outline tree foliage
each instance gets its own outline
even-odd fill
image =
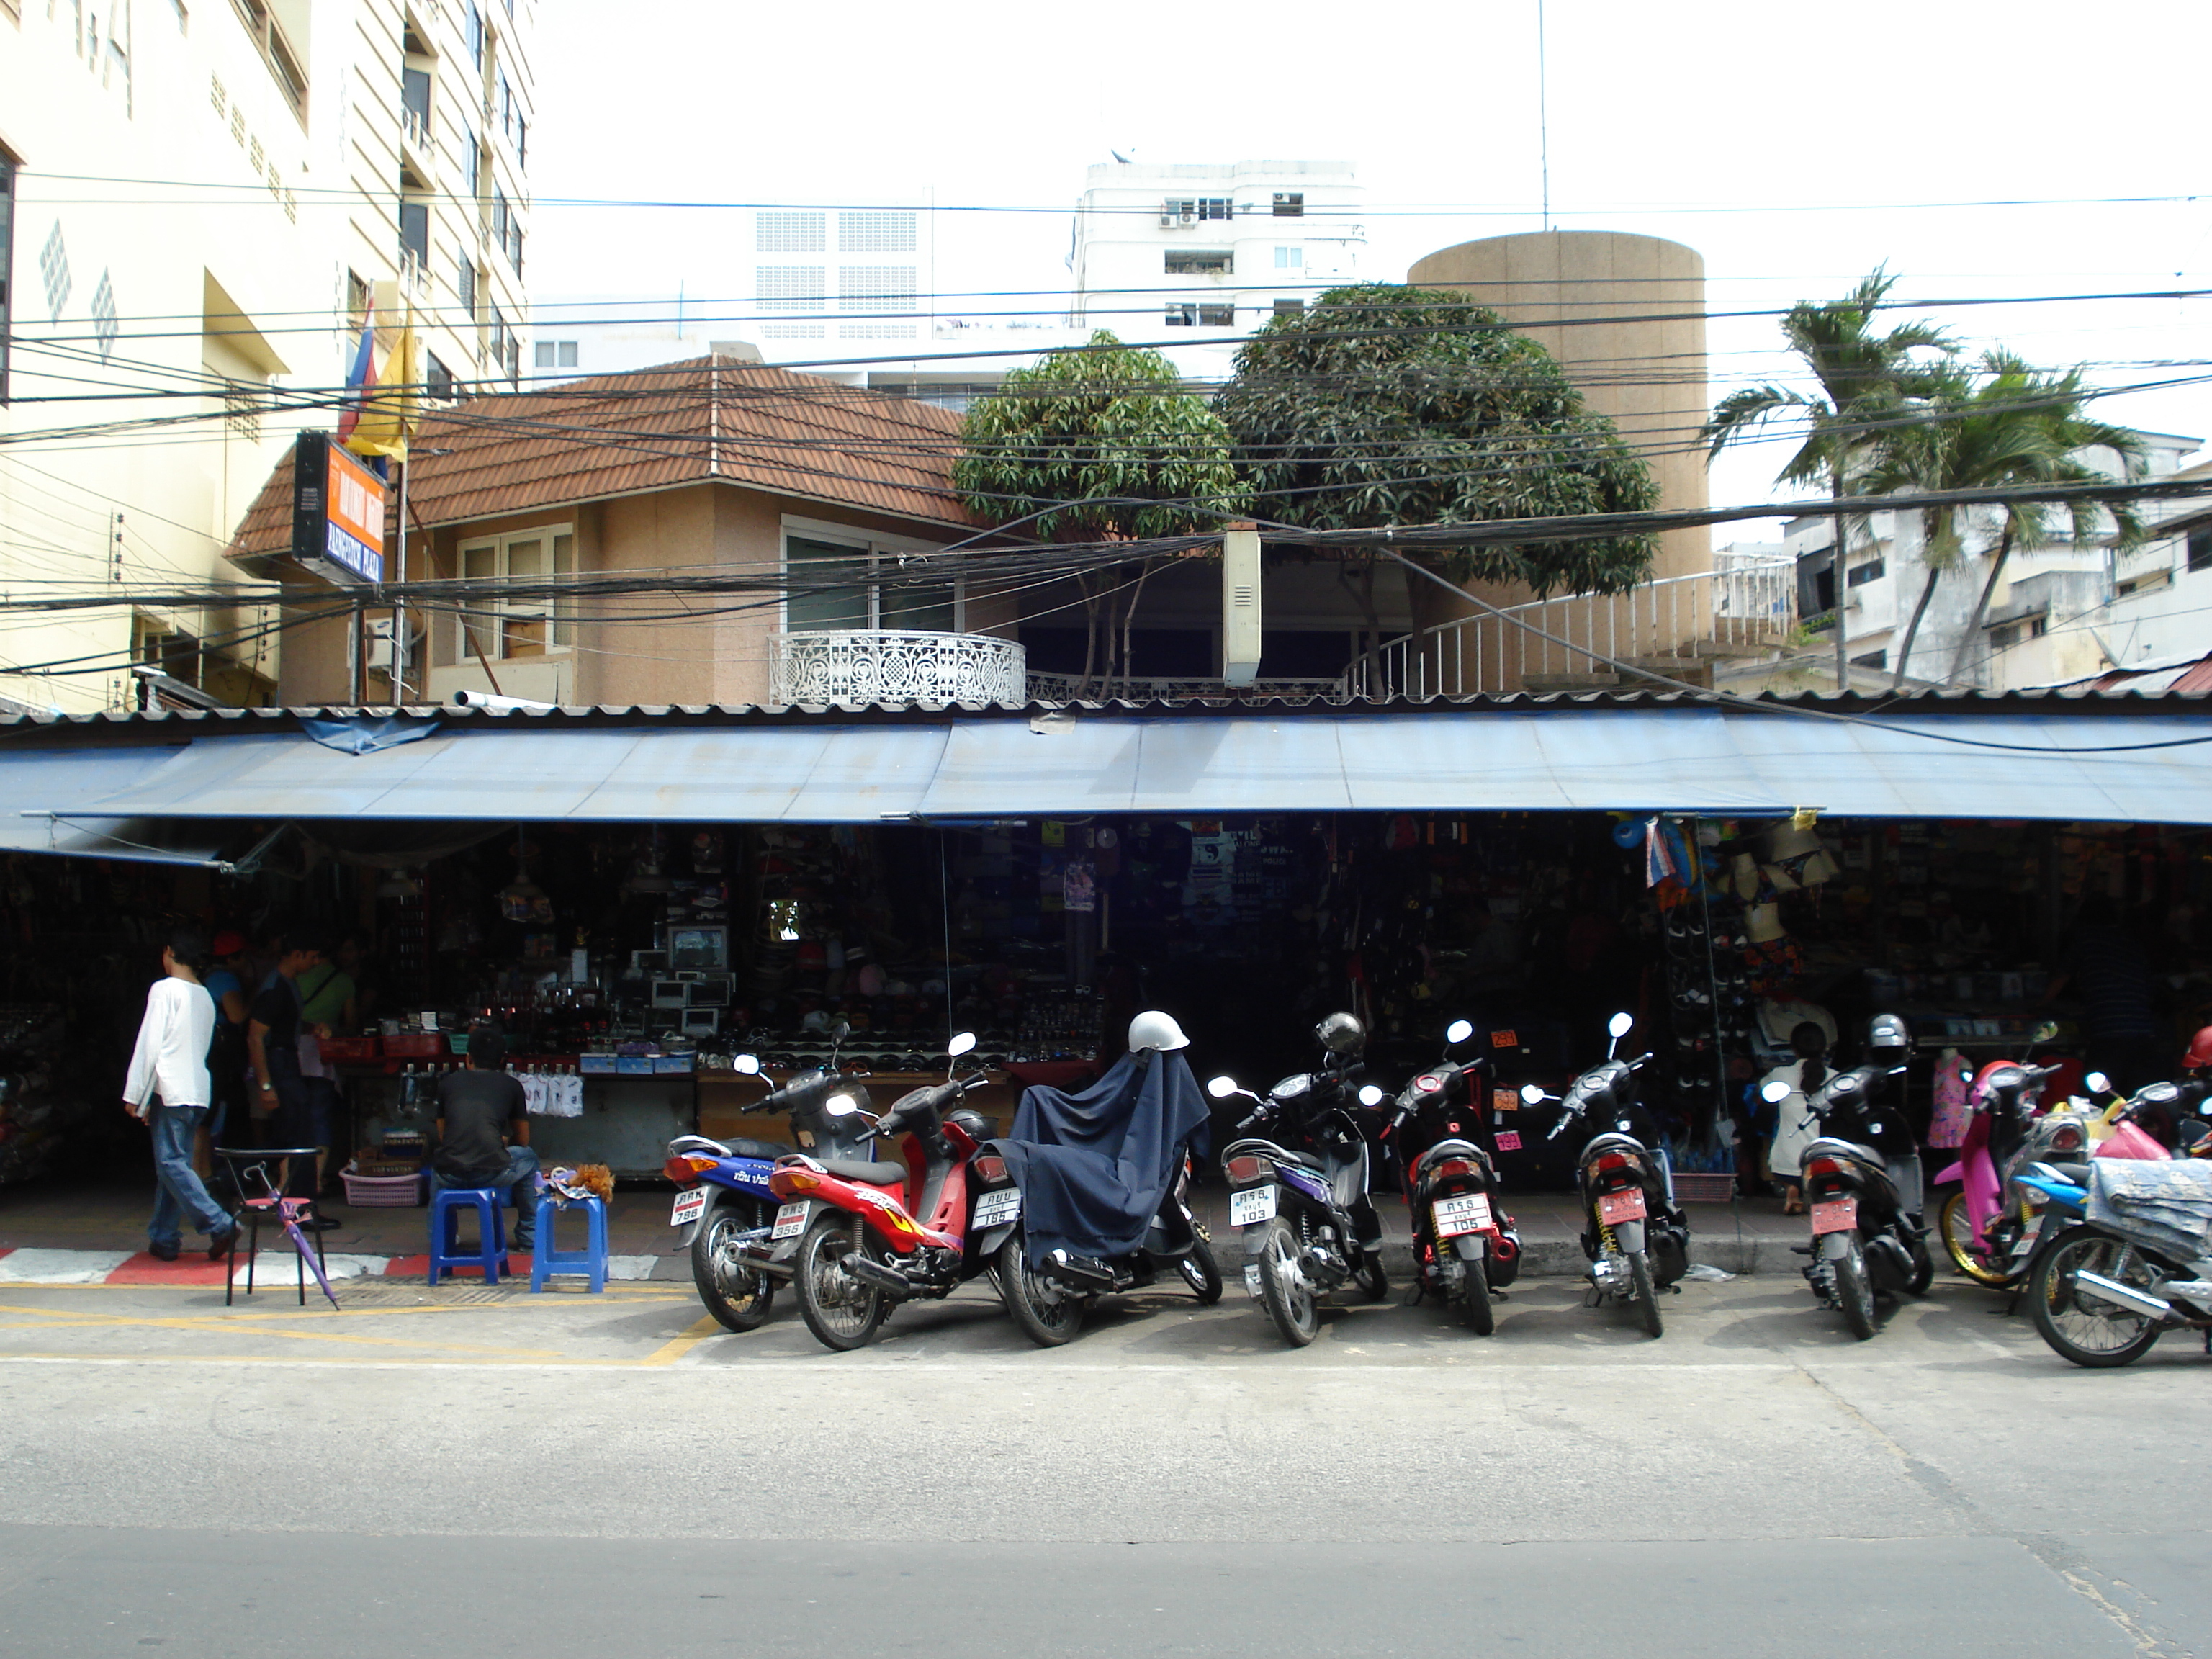
[[[1048,351],[1034,367],[1009,373],[1000,394],[977,402],[967,416],[953,480],[975,513],[995,525],[1023,520],[1037,538],[1072,541],[1156,538],[1212,529],[1244,510],[1245,494],[1231,459],[1228,429],[1205,398],[1182,391],[1175,368],[1158,351],[1125,346],[1109,331],[1099,331],[1085,349]]]
[[[1551,355],[1490,309],[1429,290],[1383,283],[1328,290],[1301,314],[1277,316],[1240,351],[1235,374],[1216,401],[1261,512],[1285,524],[1336,529],[1650,510],[1658,499],[1649,470],[1603,416],[1589,410]],[[1455,550],[1444,562],[1455,578],[1518,581],[1538,592],[1620,592],[1648,576],[1656,541],[1638,534],[1597,541],[1530,543]]]

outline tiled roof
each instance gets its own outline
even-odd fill
[[[423,527],[719,479],[817,501],[968,529],[980,527],[951,486],[962,417],[921,401],[860,390],[775,368],[712,356],[637,372],[583,380],[543,390],[486,396],[426,410],[416,435],[408,483],[410,524]],[[291,536],[291,462],[288,454],[264,485],[229,549],[234,556],[260,557],[289,550]]]

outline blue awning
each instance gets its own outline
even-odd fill
[[[179,835],[179,826],[129,815],[120,816],[86,811],[90,804],[129,787],[150,772],[180,757],[181,745],[139,748],[0,751],[0,852],[39,852],[103,857],[128,861],[214,865],[219,836],[208,825],[193,825]]]
[[[453,723],[426,739],[360,756],[337,752],[297,733],[217,732],[120,769],[112,788],[66,803],[115,819],[300,818],[614,822],[843,823],[1124,812],[1223,813],[1349,811],[1664,811],[1758,815],[1808,805],[1838,816],[2212,823],[2212,715],[2174,713],[1960,713],[1842,722],[1778,711],[1667,706],[1149,714],[1091,710],[892,722],[568,726],[545,720]],[[42,769],[69,751],[0,751],[0,797],[30,804]]]

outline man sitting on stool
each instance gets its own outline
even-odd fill
[[[480,1024],[470,1032],[466,1071],[446,1074],[439,1084],[438,1150],[432,1164],[433,1186],[439,1188],[493,1188],[498,1193],[498,1203],[514,1205],[517,1216],[510,1238],[511,1249],[522,1252],[532,1251],[539,1158],[529,1146],[530,1132],[525,1093],[519,1080],[504,1070],[507,1044],[502,1030]]]

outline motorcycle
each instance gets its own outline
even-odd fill
[[[1521,1098],[1531,1108],[1557,1100],[1564,1112],[1546,1139],[1553,1139],[1585,1117],[1597,1131],[1578,1156],[1579,1186],[1586,1224],[1580,1238],[1595,1294],[1634,1301],[1647,1334],[1656,1339],[1664,1333],[1657,1292],[1674,1285],[1687,1270],[1688,1223],[1674,1200],[1670,1171],[1654,1120],[1637,1099],[1634,1073],[1650,1060],[1649,1053],[1629,1061],[1615,1057],[1620,1041],[1633,1026],[1632,1016],[1622,1012],[1609,1020],[1608,1058],[1573,1080],[1564,1097],[1553,1097],[1534,1083],[1523,1087]]]
[[[1255,1108],[1236,1126],[1238,1133],[1279,1122],[1283,1139],[1247,1139],[1232,1143],[1223,1154],[1230,1187],[1230,1222],[1243,1234],[1246,1291],[1262,1303],[1282,1339],[1295,1347],[1310,1344],[1318,1334],[1318,1300],[1350,1279],[1370,1301],[1386,1297],[1389,1285],[1381,1261],[1381,1224],[1369,1194],[1370,1161],[1366,1138],[1349,1108],[1365,1032],[1356,1018],[1334,1013],[1316,1029],[1325,1051],[1320,1069],[1283,1079],[1261,1099],[1224,1075],[1209,1080],[1206,1091],[1218,1101],[1240,1097]],[[1387,1097],[1370,1084],[1358,1091],[1358,1103],[1373,1108]]]
[[[832,1350],[848,1351],[866,1344],[895,1306],[916,1297],[943,1298],[967,1280],[988,1271],[1018,1218],[1021,1199],[1001,1161],[976,1156],[994,1126],[957,1103],[986,1079],[983,1071],[957,1079],[949,1063],[946,1082],[911,1090],[879,1116],[871,1115],[850,1095],[831,1095],[823,1109],[835,1121],[860,1118],[860,1142],[902,1138],[902,1162],[790,1154],[780,1158],[769,1179],[769,1191],[781,1200],[771,1237],[798,1240],[792,1267],[802,1315],[814,1337]],[[952,1064],[975,1047],[973,1033],[960,1033],[947,1046]]]
[[[1905,1073],[1902,1055],[1909,1045],[1904,1022],[1893,1015],[1879,1015],[1871,1023],[1868,1047],[1876,1056],[1896,1055],[1896,1064],[1863,1066],[1832,1075],[1806,1100],[1807,1110],[1820,1122],[1821,1133],[1803,1151],[1802,1170],[1812,1235],[1804,1274],[1821,1304],[1838,1310],[1856,1338],[1867,1340],[1875,1334],[1875,1298],[1879,1294],[1924,1294],[1935,1276],[1922,1219],[1923,1173],[1913,1134],[1895,1108],[1880,1103],[1890,1079]],[[1763,1097],[1777,1103],[1790,1091],[1778,1079],[1765,1085]]]
[[[1474,1036],[1471,1023],[1460,1019],[1447,1028],[1445,1052],[1438,1065],[1415,1076],[1400,1093],[1379,1140],[1391,1151],[1411,1218],[1417,1289],[1445,1302],[1476,1334],[1491,1335],[1496,1328],[1492,1301],[1518,1278],[1521,1243],[1511,1217],[1497,1208],[1498,1177],[1492,1158],[1470,1135],[1480,1131],[1481,1104],[1473,1091],[1492,1068],[1486,1057],[1462,1066],[1453,1060],[1451,1051]],[[1407,1163],[1408,1133],[1427,1137],[1431,1123],[1441,1123],[1435,1137]]]
[[[1948,1256],[1962,1275],[1988,1288],[2005,1288],[2019,1282],[2030,1253],[2022,1246],[2030,1218],[2020,1207],[2012,1182],[2030,1163],[2080,1158],[2091,1143],[2092,1127],[2086,1115],[2072,1110],[2039,1112],[2040,1085],[2059,1068],[2008,1060],[1986,1063],[1972,1079],[1972,1116],[1957,1161],[1937,1173],[1938,1186],[1959,1183],[1938,1210],[1937,1228]]]
[[[2124,1366],[2144,1355],[2166,1332],[2186,1328],[2207,1333],[2208,1349],[2212,1349],[2212,1166],[2192,1159],[2163,1163],[2114,1159],[2093,1166],[2083,1197],[2084,1219],[2057,1232],[2035,1258],[2027,1289],[2033,1322],[2048,1346],[2074,1364],[2094,1368]]]

